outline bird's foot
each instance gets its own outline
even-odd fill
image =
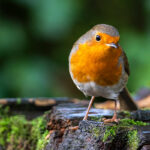
[[[103,124],[112,123],[117,123],[121,120],[120,119],[114,118],[108,119],[104,118],[101,120],[105,123]]]
[[[69,130],[76,131],[79,127],[80,126],[75,126],[73,127],[69,127]]]
[[[121,120],[117,118],[117,114],[116,111],[111,119],[102,118],[104,119],[101,120],[105,123],[103,124],[110,123],[115,123],[113,122],[117,123]]]
[[[102,118],[102,122],[103,120],[104,124],[109,123],[115,123],[113,122],[117,123],[121,120],[117,118],[117,115],[116,110],[112,118],[110,119]]]

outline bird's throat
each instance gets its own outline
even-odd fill
[[[121,57],[122,51],[121,47],[117,48],[118,49],[108,47],[104,43],[103,45],[99,45],[94,43],[89,45],[89,43],[85,44],[81,44],[78,46],[78,50],[72,54],[70,61],[70,66],[73,76],[78,82],[82,82],[83,83],[92,81],[99,85],[104,86],[108,86],[116,84],[119,81],[122,74],[122,64],[119,63],[119,58]]]

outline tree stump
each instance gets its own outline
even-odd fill
[[[0,111],[1,125],[1,141],[0,150],[10,148],[10,146],[17,148],[17,150],[21,148],[30,150],[33,149],[42,150],[43,148],[46,150],[150,150],[150,110],[140,110],[133,112],[122,111],[118,112],[118,117],[121,119],[118,124],[114,123],[108,124],[104,124],[101,120],[102,117],[111,118],[113,114],[113,110],[102,109],[98,109],[92,108],[89,114],[88,121],[82,121],[86,111],[89,101],[80,101],[75,99],[63,98],[28,98],[24,99],[0,99],[0,104],[3,104],[3,106],[10,106],[10,112],[9,109],[1,107]],[[80,127],[76,130],[73,130],[69,127],[74,127],[75,125]],[[19,146],[17,145],[19,139],[24,139]],[[14,141],[10,141],[10,137],[14,137],[14,136],[17,131],[16,138],[11,139]],[[47,126],[47,131],[45,127],[46,125],[45,119],[46,114]],[[48,110],[50,111],[43,115],[44,111],[46,111]],[[39,119],[35,117],[40,116]],[[17,127],[19,130],[15,130]]]
[[[118,114],[121,119],[119,123],[104,124],[100,119],[103,117],[107,118],[111,118],[113,114],[113,110],[108,110],[98,109],[92,108],[88,117],[88,121],[82,121],[87,107],[87,103],[65,103],[63,104],[59,104],[53,107],[49,114],[47,116],[47,122],[48,120],[47,128],[50,132],[49,141],[44,150],[138,150],[148,150],[150,147],[150,124],[149,126],[150,118],[150,110],[139,110],[131,113],[127,112],[119,112]],[[79,126],[78,130],[72,130],[68,127]]]

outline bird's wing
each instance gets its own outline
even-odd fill
[[[123,58],[125,70],[129,77],[130,74],[130,71],[129,66],[128,59],[124,51],[123,50],[122,56],[123,54]]]

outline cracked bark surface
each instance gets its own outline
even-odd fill
[[[117,124],[110,124],[104,125],[103,122],[93,121],[96,118],[104,117],[109,118],[114,114],[112,110],[95,109],[95,108],[91,109],[88,119],[88,121],[82,121],[83,117],[85,113],[87,104],[75,103],[65,103],[63,104],[59,104],[53,108],[47,116],[47,120],[48,122],[47,127],[50,132],[49,142],[45,148],[45,150],[137,150],[135,149],[142,150],[148,150],[150,146],[150,125],[132,125],[132,127],[119,127],[116,132],[114,136],[109,135],[104,142],[104,135],[108,127],[112,127]],[[127,116],[132,119],[146,122],[150,122],[150,110],[139,110],[131,113]],[[69,127],[79,125],[79,129],[74,131],[70,130]],[[120,118],[126,117],[126,115],[123,111],[119,113]],[[130,133],[132,133],[130,139],[129,138]],[[133,134],[137,132],[137,135]],[[136,139],[132,139],[133,136]],[[132,145],[136,145],[135,147]]]

